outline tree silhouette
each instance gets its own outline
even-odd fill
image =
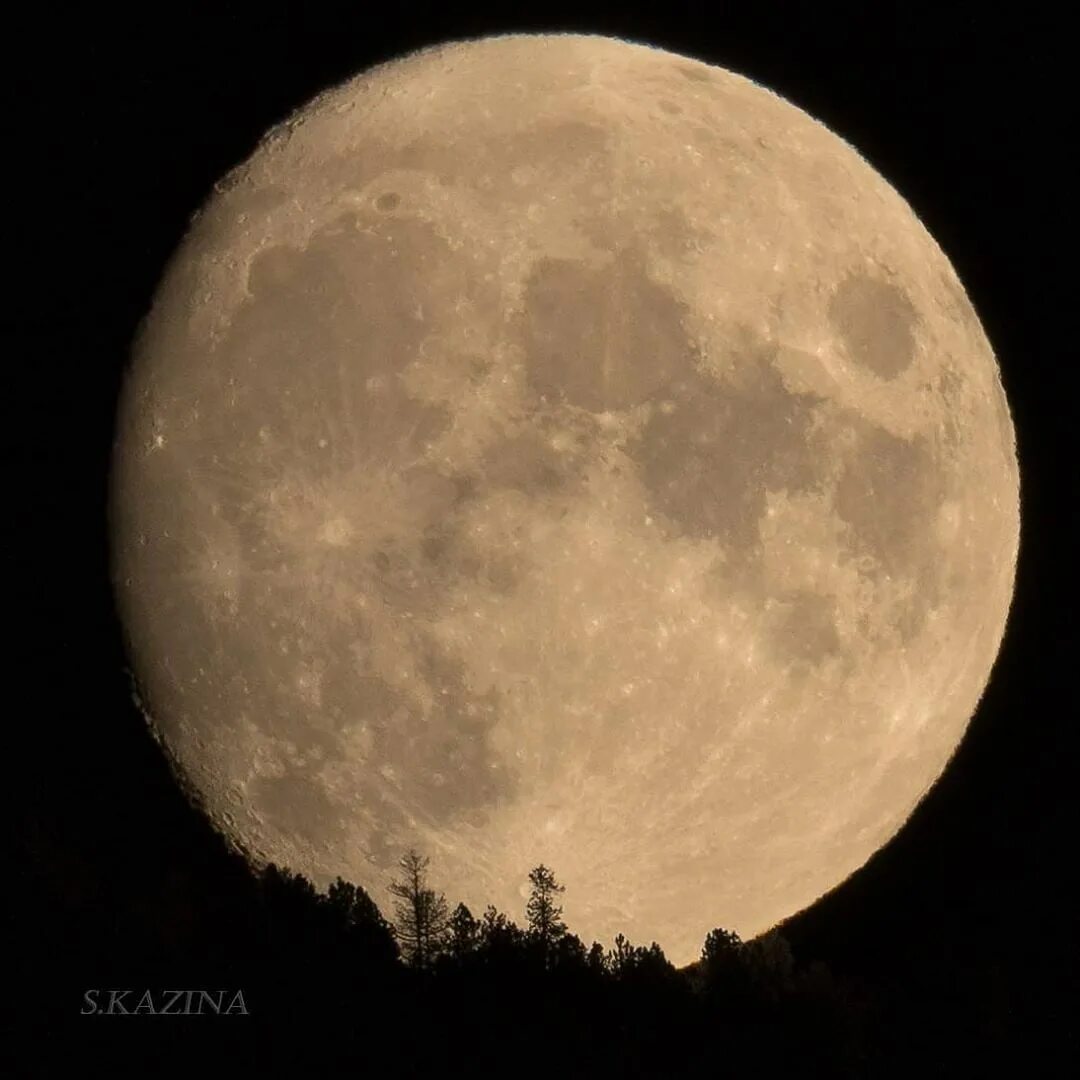
[[[702,951],[700,967],[700,974],[704,990],[709,996],[732,997],[744,992],[747,986],[746,968],[743,961],[743,943],[736,932],[716,927],[707,934]]]
[[[398,862],[403,876],[390,884],[389,890],[395,898],[395,928],[403,956],[410,966],[421,969],[428,968],[445,946],[449,923],[447,904],[444,895],[431,889],[427,882],[428,857],[422,856],[414,849],[410,849]]]
[[[481,920],[479,952],[485,967],[493,971],[507,971],[520,968],[525,957],[528,940],[526,933],[504,914],[500,912],[492,905],[488,905]]]
[[[548,967],[562,969],[582,970],[586,967],[587,954],[584,944],[576,935],[566,932],[556,939],[549,949],[547,956]]]
[[[529,935],[539,947],[546,966],[553,948],[566,934],[568,929],[562,919],[562,907],[555,903],[558,897],[566,888],[557,881],[552,871],[541,863],[529,873],[531,892],[526,908]]]
[[[317,917],[318,894],[313,885],[302,875],[270,862],[260,873],[258,879],[261,914],[261,929],[267,941],[267,947],[285,966],[298,965],[305,966],[312,958],[312,944],[318,936]]]
[[[588,970],[595,975],[602,976],[606,975],[608,971],[608,960],[604,949],[601,943],[594,941],[588,951],[585,962]]]
[[[464,903],[459,903],[449,918],[447,948],[451,957],[460,963],[467,960],[474,955],[480,944],[480,923]]]
[[[502,945],[516,947],[522,943],[524,935],[520,928],[503,913],[498,911],[493,905],[488,905],[482,918],[481,925],[481,941],[485,948],[498,947]]]
[[[633,946],[623,934],[619,932],[615,937],[612,951],[608,954],[607,969],[617,978],[621,978],[633,967],[635,959],[635,951]]]
[[[665,956],[660,946],[655,941],[647,947],[635,946],[621,933],[616,936],[613,949],[607,959],[607,969],[617,981],[628,983],[643,984],[663,981],[675,975],[675,969]]]
[[[384,967],[398,959],[398,947],[392,927],[382,915],[377,906],[364,889],[345,881],[339,877],[328,889],[323,905],[332,939],[345,945],[353,954],[353,960],[374,967]]]
[[[730,963],[739,953],[742,947],[742,941],[737,933],[721,928],[717,928],[708,932],[702,950],[702,963],[707,968]]]
[[[794,957],[789,943],[777,930],[773,930],[742,945],[741,958],[755,992],[762,998],[775,1001],[794,990]]]

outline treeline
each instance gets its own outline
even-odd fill
[[[530,890],[522,924],[492,906],[477,914],[461,903],[453,907],[428,881],[428,859],[410,850],[389,887],[394,902],[388,920],[364,890],[340,879],[321,894],[304,877],[271,865],[258,876],[260,932],[266,954],[278,956],[281,980],[261,1006],[295,1015],[304,1007],[315,1014],[350,1013],[376,1021],[380,1032],[413,1032],[411,1065],[423,1060],[451,1075],[504,1076],[506,1057],[540,1041],[545,1056],[556,1055],[569,1076],[643,1075],[660,1078],[707,1073],[719,1039],[727,1062],[758,1075],[861,1076],[856,1003],[823,964],[798,965],[786,938],[775,931],[748,942],[720,927],[707,934],[698,963],[676,970],[657,943],[633,943],[620,933],[609,946],[583,942],[566,924],[560,899],[565,889],[550,868],[540,864],[529,873]]]
[[[257,873],[237,854],[214,854],[197,874],[165,854],[116,861],[111,872],[31,836],[34,857],[14,893],[12,979],[20,1009],[19,1034],[40,1060],[28,1075],[67,1075],[63,1055],[97,1042],[128,1071],[160,1076],[226,1060],[243,1073],[315,1072],[333,1076],[602,1077],[873,1077],[994,1075],[1008,1047],[1008,1012],[987,1009],[989,989],[944,962],[917,987],[858,979],[796,954],[781,932],[746,941],[719,926],[706,936],[697,963],[677,970],[655,942],[583,942],[563,918],[563,887],[549,866],[532,869],[528,899],[518,914],[451,903],[431,884],[427,859],[407,852],[389,883],[392,903],[385,914],[363,888],[342,880],[320,890],[304,877],[274,864]],[[134,991],[128,1000],[178,989],[244,995],[246,1015],[182,1018],[80,1017],[87,989]]]

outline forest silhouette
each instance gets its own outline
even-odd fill
[[[97,933],[77,934],[53,911],[21,914],[28,950],[56,950],[21,958],[33,982],[36,958],[68,981],[61,994],[49,987],[52,1008],[30,1018],[51,1036],[78,1018],[80,1046],[89,1038],[121,1050],[160,1076],[193,1054],[227,1057],[245,1072],[325,1068],[342,1075],[446,1076],[691,1077],[719,1075],[848,1077],[910,1075],[910,1068],[889,1049],[897,1038],[858,983],[834,976],[821,962],[801,963],[779,930],[746,942],[721,926],[706,935],[698,962],[676,970],[656,942],[632,942],[620,933],[609,943],[581,941],[563,919],[564,887],[552,868],[539,864],[529,872],[529,895],[521,913],[454,905],[432,884],[438,868],[416,850],[405,853],[389,886],[393,910],[384,914],[364,889],[340,878],[321,891],[302,875],[273,864],[256,871],[240,854],[221,852],[212,892],[199,897],[180,880],[141,897],[133,884],[120,910],[104,894],[96,912],[80,897],[80,927],[96,916]],[[245,1014],[140,1022],[103,1015],[77,1016],[88,988],[133,990],[127,1005],[145,989],[193,988],[231,995],[243,990]],[[64,1042],[45,1037],[39,1052],[46,1057]]]
[[[581,940],[563,916],[564,887],[554,867],[533,866],[520,911],[472,910],[437,889],[439,863],[409,850],[386,881],[390,902],[384,912],[359,885],[339,879],[323,890],[290,869],[271,864],[259,870],[217,836],[210,840],[200,814],[178,802],[173,845],[125,849],[121,830],[102,830],[96,813],[51,829],[42,815],[17,831],[11,970],[20,1015],[16,1030],[36,1067],[12,1075],[68,1075],[71,1052],[124,1064],[124,1074],[183,1075],[224,1062],[243,1075],[317,1074],[404,1077],[793,1077],[866,1078],[1000,1076],[1028,1052],[995,973],[994,958],[1009,942],[988,942],[984,962],[946,955],[919,980],[862,966],[838,971],[792,948],[784,926],[747,942],[720,925],[705,936],[697,962],[677,970],[655,942]],[[229,1002],[242,990],[244,1010],[186,1017],[83,1014],[90,989],[103,1004],[112,990],[129,991],[128,1008],[148,989],[159,1003],[168,990],[205,991]]]
[[[523,921],[490,905],[476,914],[461,902],[454,906],[432,885],[430,859],[411,849],[402,856],[396,876],[388,883],[394,909],[387,918],[364,889],[339,878],[322,893],[303,876],[272,864],[251,877],[253,919],[248,927],[249,965],[271,959],[262,997],[249,1006],[290,1021],[335,1018],[346,1023],[334,1033],[363,1051],[377,1032],[408,1043],[407,1066],[433,1075],[502,1076],[547,1061],[552,1075],[670,1077],[709,1074],[719,1042],[727,1066],[758,1075],[859,1076],[859,1046],[850,1028],[853,1001],[822,964],[797,965],[788,942],[777,930],[745,943],[733,932],[718,927],[706,936],[698,963],[676,970],[657,943],[633,943],[620,932],[609,945],[583,941],[566,925],[560,900],[565,890],[552,869],[541,864],[531,870]]]

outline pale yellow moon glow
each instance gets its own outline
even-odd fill
[[[324,884],[339,874],[365,887],[381,905],[397,859],[411,845],[431,856],[432,883],[478,910],[490,901],[520,920],[527,870],[544,861],[566,885],[566,921],[586,942],[622,932],[686,964],[715,925],[755,936],[843,881],[896,833],[953,755],[984,689],[1005,628],[1019,539],[1018,474],[1012,426],[993,351],[948,260],[899,194],[848,145],[800,110],[742,76],[660,50],[602,37],[521,35],[454,43],[380,67],[324,94],[273,133],[212,194],[170,265],[139,335],[119,408],[111,497],[114,580],[140,703],[188,788],[226,836],[257,862],[277,860]]]

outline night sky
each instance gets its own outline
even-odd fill
[[[1022,491],[1022,537],[1017,589],[1004,643],[985,696],[954,761],[898,837],[857,875],[785,927],[797,953],[820,957],[838,969],[935,988],[944,1001],[965,969],[1000,981],[1013,1028],[1030,1039],[1035,1062],[1073,1025],[1074,892],[1066,885],[1075,790],[1075,491],[1075,341],[1063,330],[1075,303],[1075,255],[1067,251],[1067,153],[1065,32],[1050,4],[655,3],[646,14],[589,14],[589,4],[519,5],[533,14],[462,14],[474,5],[311,4],[257,5],[252,16],[228,4],[178,7],[22,13],[6,26],[6,177],[16,192],[7,202],[8,270],[16,287],[4,310],[10,476],[16,488],[8,497],[15,652],[7,683],[16,693],[5,724],[17,743],[6,754],[15,789],[12,841],[18,871],[14,886],[77,933],[94,934],[101,893],[136,876],[174,889],[213,890],[220,844],[180,795],[131,698],[106,572],[105,492],[115,400],[132,335],[191,216],[223,173],[249,155],[261,134],[319,91],[367,67],[423,45],[496,32],[558,30],[605,33],[654,44],[735,70],[777,91],[853,144],[904,196],[954,264],[995,350],[1018,433]]]

